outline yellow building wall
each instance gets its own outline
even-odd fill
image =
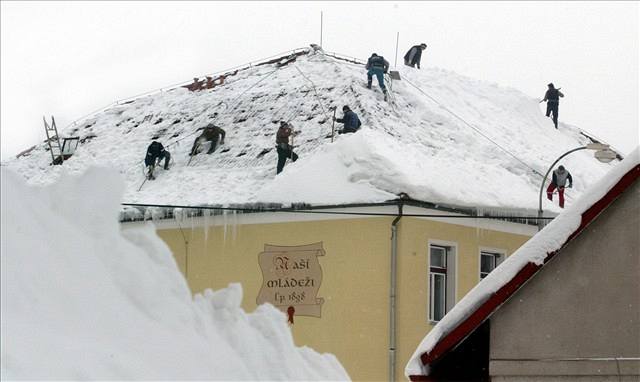
[[[192,291],[197,294],[207,288],[220,289],[233,282],[241,282],[244,292],[243,307],[247,312],[256,309],[256,298],[262,285],[262,274],[258,264],[258,256],[266,244],[293,246],[322,242],[326,255],[319,258],[323,274],[318,296],[324,299],[321,318],[297,316],[291,328],[297,346],[307,345],[320,352],[334,353],[354,381],[380,381],[388,379],[390,229],[392,217],[350,219],[222,226],[210,226],[206,233],[204,228],[186,229],[159,229],[158,233],[171,249]],[[427,318],[428,294],[428,239],[458,243],[458,300],[479,281],[479,251],[481,246],[503,249],[509,255],[527,240],[527,236],[517,235],[413,218],[403,218],[399,224],[397,291],[397,347],[396,380],[404,380],[404,366],[420,341],[431,328]]]
[[[396,380],[404,379],[404,367],[420,342],[433,326],[428,319],[429,275],[428,270],[429,252],[428,248],[429,240],[454,243],[457,247],[456,270],[456,301],[458,301],[480,281],[480,250],[490,248],[504,251],[505,255],[509,256],[530,238],[529,236],[477,228],[413,218],[402,218],[399,228],[397,295],[397,349]]]

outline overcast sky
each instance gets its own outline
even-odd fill
[[[574,124],[598,136],[626,153],[639,144],[639,15],[638,2],[261,2],[13,2],[1,1],[1,156],[5,159],[44,139],[42,115],[55,115],[58,127],[63,127],[86,114],[117,100],[310,44],[320,41],[320,11],[324,15],[323,45],[326,50],[363,58],[374,52],[384,55],[393,65],[395,58],[396,32],[400,34],[399,63],[409,46],[423,42],[429,45],[422,58],[422,66],[434,66],[520,90],[529,95],[542,98],[548,82],[554,82],[566,94],[560,105],[560,121]]]

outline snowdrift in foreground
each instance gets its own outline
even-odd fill
[[[344,380],[350,378],[334,356],[295,346],[284,315],[272,306],[264,304],[248,315],[240,306],[243,291],[238,283],[216,292],[209,290],[193,298],[168,249],[150,225],[122,235],[117,222],[120,198],[125,184],[116,172],[93,168],[81,177],[62,177],[61,181],[46,188],[30,188],[13,173],[2,170],[1,318],[1,379],[127,379],[322,380]]]
[[[570,236],[577,230],[581,223],[583,213],[609,192],[620,180],[627,173],[640,163],[640,147],[638,147],[619,164],[583,194],[583,196],[556,218],[539,233],[528,241],[478,284],[446,314],[421,342],[405,368],[405,374],[407,378],[411,375],[423,375],[421,355],[430,352],[440,340],[448,334],[473,313],[498,290],[507,283],[523,268],[530,262],[541,266],[548,254],[560,249]]]

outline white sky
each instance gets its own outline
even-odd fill
[[[247,2],[3,2],[1,6],[1,156],[5,159],[44,139],[42,115],[55,115],[59,129],[90,112],[118,100],[296,48],[320,41],[320,10],[324,16],[323,47],[327,50],[366,59],[372,52],[384,55],[393,65],[395,58],[396,32],[400,33],[399,62],[410,45],[425,42],[429,46],[423,55],[422,66],[436,66],[475,78],[513,87],[535,97],[542,97],[549,81],[562,88],[565,96],[560,105],[560,121],[574,124],[596,135],[626,153],[639,144],[639,2]]]

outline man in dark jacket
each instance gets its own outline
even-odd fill
[[[556,129],[558,129],[558,117],[559,101],[559,97],[564,97],[563,93],[560,92],[560,88],[555,88],[552,82],[548,84],[548,89],[545,94],[544,98],[541,102],[547,102],[546,116],[549,117],[552,112],[552,118]]]
[[[373,74],[378,78],[379,85],[383,92],[386,100],[387,96],[387,91],[384,82],[384,74],[387,73],[389,67],[389,63],[385,60],[383,56],[379,56],[374,52],[366,64],[368,83],[367,87],[371,89]]]
[[[278,157],[277,168],[277,175],[282,171],[285,164],[287,158],[290,158],[294,162],[298,159],[298,155],[293,152],[293,146],[289,144],[289,137],[297,135],[297,132],[294,132],[291,125],[285,121],[281,121],[280,126],[277,132],[276,137],[276,144]]]
[[[569,184],[568,187],[571,188],[573,183],[571,174],[563,167],[565,166],[560,165],[557,170],[553,171],[552,181],[547,189],[547,195],[549,200],[553,200],[552,197],[553,193],[556,188],[558,189],[559,199],[559,206],[564,209],[564,194],[565,186],[568,180]]]
[[[423,42],[422,44],[413,46],[404,56],[404,61],[405,65],[413,67],[417,66],[418,69],[420,69],[420,66],[422,51],[426,49],[427,45]]]
[[[191,156],[196,155],[199,151],[199,147],[203,144],[208,141],[210,142],[210,147],[206,154],[212,154],[215,150],[219,139],[220,140],[220,144],[224,144],[226,133],[223,129],[211,123],[203,128],[203,132],[195,140],[189,155]]]
[[[354,133],[361,127],[361,123],[356,113],[351,110],[347,104],[343,108],[343,114],[344,112],[343,118],[334,119],[339,123],[343,123],[344,125],[343,129],[339,130],[337,134]]]
[[[153,175],[153,170],[155,169],[156,161],[160,162],[164,158],[164,169],[167,170],[169,169],[169,164],[171,157],[170,153],[166,151],[161,143],[154,140],[148,147],[145,159],[145,165],[148,169],[147,177],[151,180],[156,179]]]

